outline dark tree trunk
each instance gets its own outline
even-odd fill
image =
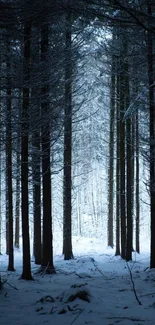
[[[7,155],[8,157],[7,148],[7,138],[6,140],[6,167],[5,184],[5,217],[6,233],[6,237],[5,235],[6,243],[6,254],[9,255],[9,218],[8,211],[9,213],[8,204],[9,200],[8,199],[8,164],[7,166],[8,162],[8,158]]]
[[[30,249],[29,226],[29,206],[28,183],[28,132],[29,126],[28,122],[29,110],[29,88],[30,66],[29,68],[30,62],[30,50],[31,30],[31,26],[27,23],[24,27],[24,81],[23,96],[22,119],[21,142],[21,177],[22,197],[21,202],[22,200],[22,226],[23,248],[23,270],[21,278],[27,280],[32,280],[31,270],[30,255]]]
[[[149,30],[148,32],[148,68],[149,90],[149,98],[150,120],[150,192],[151,214],[151,245],[150,264],[150,268],[155,268],[155,216],[155,165],[155,102],[154,93],[155,89],[154,82],[154,68],[153,64],[154,60],[153,53],[153,39],[154,35]],[[152,1],[148,1],[148,15],[152,17]]]
[[[126,214],[125,185],[125,123],[123,119],[124,118],[125,100],[124,95],[125,97],[125,86],[124,73],[124,69],[121,68],[120,77],[120,203],[121,223],[121,257],[125,259],[126,255]]]
[[[114,56],[112,56],[112,60],[111,77],[111,92],[110,117],[110,132],[109,151],[109,179],[108,183],[109,183],[108,203],[108,246],[112,247],[112,249],[114,245],[113,238],[113,219],[114,191],[114,178],[113,180],[114,172],[114,128],[115,108],[115,60]]]
[[[132,135],[131,137],[132,127],[131,120],[129,117],[126,122],[126,165],[127,173],[126,186],[126,190],[127,196],[126,194],[127,214],[127,228],[126,249],[126,259],[127,261],[132,260],[132,231],[133,233],[132,224],[132,176],[133,172],[132,167],[133,167],[132,160]],[[126,57],[125,70],[125,105],[127,109],[129,107],[130,99],[129,78],[129,73],[128,60]],[[125,47],[125,53],[127,58],[128,52],[127,46],[127,43]]]
[[[43,120],[42,127],[42,136],[41,140],[42,148],[42,169],[43,191],[43,248],[41,266],[41,270],[47,273],[55,273],[53,262],[53,250],[52,219],[52,213],[51,198],[52,200],[51,191],[51,180],[50,157],[50,127],[51,123],[50,119],[51,115],[49,109],[49,104],[48,100],[49,92],[49,88],[44,79],[42,90],[42,102],[41,106],[42,122]],[[49,32],[47,24],[41,29],[41,56],[42,62],[47,67],[46,61],[48,53],[49,41],[48,37]]]
[[[117,159],[116,162],[116,249],[115,256],[120,255],[120,112],[119,108],[120,92],[120,86],[119,67],[119,63],[118,61],[117,68],[117,105],[116,124],[117,139],[116,148]]]
[[[15,212],[15,247],[18,248],[19,248],[19,236],[20,220],[20,152],[18,148],[16,155],[17,158],[16,159],[17,168],[16,169],[17,173],[16,176],[16,195]],[[19,143],[18,141],[18,145],[19,147]],[[18,139],[19,141],[19,138]]]
[[[132,225],[132,251],[134,251],[133,239],[134,225],[134,206],[135,188],[135,119],[133,116],[131,126],[131,207]]]
[[[33,36],[32,40],[33,52],[31,57],[32,59],[32,74],[34,82],[32,86],[31,97],[32,108],[31,113],[31,117],[32,137],[33,155],[32,153],[33,187],[33,204],[34,226],[33,251],[35,259],[35,264],[41,265],[41,257],[42,253],[41,240],[41,159],[40,155],[41,149],[40,141],[41,135],[41,122],[40,89],[36,86],[36,82],[37,74],[36,68],[40,63],[40,32],[36,27],[33,31]]]
[[[2,169],[1,160],[1,156],[0,159],[0,255],[2,255],[2,213],[1,198],[2,194],[1,181],[1,175]],[[1,140],[1,121],[0,123],[0,142]],[[0,145],[0,156],[1,154],[1,143]],[[0,109],[0,116],[1,114],[1,107]]]
[[[136,252],[139,253],[140,253],[140,238],[139,240],[140,234],[140,209],[139,192],[139,119],[138,114],[137,112],[136,119]]]
[[[63,188],[63,249],[64,259],[67,260],[73,258],[72,247],[72,222],[71,218],[72,210],[72,168],[71,170],[72,164],[72,64],[73,64],[72,60],[71,37],[71,15],[69,12],[66,16],[66,29],[65,34],[66,32],[65,39],[66,44],[65,53],[65,110],[64,133],[64,165]]]
[[[33,146],[36,154],[33,158],[33,191],[34,211],[34,250],[35,264],[41,265],[41,188],[40,169],[40,132],[35,132],[33,142]]]
[[[6,133],[7,153],[7,180],[8,200],[8,213],[9,233],[9,248],[8,246],[9,252],[9,256],[8,271],[15,271],[14,266],[14,258],[13,237],[13,202],[12,197],[13,193],[12,186],[12,132],[11,127],[12,129],[11,120],[11,91],[10,70],[10,44],[8,44],[8,56],[9,56],[7,64],[8,75],[7,88],[7,106]]]
[[[126,135],[127,143],[126,147],[127,153],[127,235],[126,254],[126,259],[127,261],[132,260],[132,181],[131,177],[132,171],[132,163],[131,158],[132,158],[131,139],[131,121],[129,118],[126,123]]]

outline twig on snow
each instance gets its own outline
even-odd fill
[[[83,312],[85,309],[81,309],[83,310],[80,310],[80,312],[74,319],[71,323],[70,325],[72,325]]]
[[[75,271],[71,272],[67,272],[61,269],[56,268],[56,271],[61,273],[65,275],[70,275],[75,274]]]
[[[105,276],[101,270],[100,270],[96,264],[94,259],[92,258],[91,257],[91,261],[99,273],[103,276]]]
[[[151,295],[155,295],[155,292],[150,293],[141,295],[140,296],[140,297],[151,296]]]
[[[128,317],[120,316],[116,316],[112,317],[108,317],[107,319],[110,319],[108,320],[113,319],[121,319],[133,321],[138,321],[145,322],[145,320],[141,319]]]
[[[137,295],[137,294],[134,281],[133,278],[132,270],[129,265],[127,261],[126,264],[127,262],[127,267],[130,275],[130,279],[132,284],[133,291],[136,299],[138,303],[138,304],[142,306],[142,304]]]
[[[18,288],[11,284],[6,280],[5,283],[9,285],[11,287],[16,290],[20,290]]]
[[[49,266],[49,261],[45,269],[42,274],[42,278],[44,276]]]

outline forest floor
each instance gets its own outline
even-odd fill
[[[20,280],[21,271],[21,255],[20,251],[15,251],[15,262],[16,272],[12,273],[6,271],[7,267],[7,255],[0,256],[0,271],[3,281],[6,281],[3,288],[0,292],[0,325],[41,325],[45,324],[60,325],[82,325],[86,324],[95,325],[112,325],[116,324],[125,325],[140,325],[144,324],[155,325],[155,270],[149,270],[149,253],[144,250],[140,255],[133,253],[133,262],[127,263],[120,258],[114,256],[114,250],[108,248],[104,249],[102,241],[98,239],[80,238],[74,236],[73,246],[75,254],[74,260],[68,261],[64,261],[62,256],[57,251],[61,252],[61,247],[57,248],[54,260],[56,271],[56,275],[38,275],[35,273],[38,268],[32,261],[32,272],[35,281],[28,281]]]

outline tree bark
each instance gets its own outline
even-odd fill
[[[139,118],[138,113],[137,111],[136,120],[136,252],[139,253],[140,253],[140,219],[140,209],[139,192]]]
[[[15,247],[18,248],[19,248],[19,237],[20,221],[20,153],[19,149],[17,149],[16,158],[16,162],[17,166],[16,171],[17,171],[16,180],[16,195],[15,212]],[[18,144],[19,147],[19,142]],[[19,137],[18,140],[19,141]]]
[[[117,135],[116,152],[117,156],[116,165],[116,249],[115,256],[120,255],[120,111],[119,107],[120,95],[120,87],[119,64],[119,59],[117,59],[117,104],[116,123],[116,131]]]
[[[41,113],[42,115],[42,136],[41,140],[42,148],[42,170],[43,192],[43,248],[41,266],[41,271],[45,271],[47,273],[55,273],[53,261],[53,249],[52,218],[52,208],[51,203],[52,199],[51,190],[51,178],[50,155],[50,124],[51,124],[48,98],[49,92],[49,87],[47,83],[43,80],[42,95]],[[46,61],[48,53],[49,41],[49,32],[48,25],[44,25],[41,30],[41,59],[46,68]]]
[[[112,58],[111,77],[111,91],[110,116],[110,132],[109,151],[109,182],[108,205],[108,246],[112,247],[112,249],[114,245],[113,238],[113,219],[114,191],[114,178],[113,180],[114,174],[114,128],[115,108],[115,59],[113,54]]]
[[[66,44],[65,53],[65,110],[64,133],[64,165],[63,188],[63,249],[64,259],[67,260],[73,258],[72,245],[72,222],[71,218],[72,212],[72,66],[73,62],[72,61],[71,38],[71,13],[66,13],[66,29],[65,34],[66,32],[65,39]]]
[[[10,49],[10,44],[9,40],[7,45],[8,49],[8,53],[7,70],[7,110],[6,115],[7,113],[6,124],[6,133],[7,153],[7,180],[8,200],[8,213],[9,233],[9,248],[8,246],[9,252],[9,256],[8,271],[15,271],[14,266],[14,258],[13,237],[13,202],[12,195],[13,197],[12,180],[12,135],[11,110],[12,106],[11,99],[11,90],[10,69],[10,54],[11,56]]]
[[[125,259],[126,255],[126,209],[125,190],[125,121],[123,120],[124,116],[125,104],[125,86],[124,71],[123,67],[124,66],[124,62],[123,62],[123,66],[121,68],[120,75],[120,203],[121,223],[121,257]],[[124,59],[123,55],[121,58],[121,64]]]
[[[148,31],[148,70],[149,92],[149,98],[150,120],[150,189],[151,217],[151,245],[150,264],[150,268],[155,268],[155,239],[154,241],[155,233],[155,181],[155,97],[154,93],[155,89],[154,82],[154,62],[153,43],[153,33],[150,32],[152,31]],[[148,15],[152,17],[152,1],[148,0]]]
[[[30,66],[30,54],[31,32],[31,27],[28,22],[24,27],[24,81],[23,96],[22,119],[21,142],[21,177],[22,197],[21,202],[22,200],[22,226],[23,248],[23,270],[21,278],[27,280],[32,280],[31,270],[30,253],[30,249],[29,226],[29,206],[28,183],[28,134],[29,126],[28,122],[29,110],[29,100],[30,92],[29,88]]]
[[[35,152],[35,155],[33,155],[33,188],[34,214],[34,250],[35,264],[41,265],[41,187],[40,168],[40,132],[36,131],[33,137],[33,144]]]

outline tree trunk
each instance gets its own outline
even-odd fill
[[[132,118],[131,129],[131,207],[132,225],[132,251],[134,251],[133,239],[134,225],[134,207],[135,183],[135,117]]]
[[[15,212],[15,247],[18,248],[19,248],[19,237],[20,221],[20,152],[18,147],[16,155],[16,162],[17,166],[16,171],[17,171],[16,178],[16,195]],[[19,147],[19,142],[18,144]],[[19,141],[19,137],[18,140]]]
[[[71,218],[72,210],[72,155],[72,62],[72,54],[71,43],[72,45],[71,38],[71,13],[66,14],[66,29],[65,34],[66,32],[65,39],[66,44],[65,53],[65,110],[64,133],[64,165],[63,188],[63,249],[64,259],[67,260],[73,258],[72,247],[72,222]]]
[[[117,155],[116,166],[116,249],[115,256],[120,255],[120,111],[119,107],[120,95],[120,86],[119,67],[119,60],[116,61],[118,61],[117,68],[117,107],[116,126],[117,138],[116,151]]]
[[[33,183],[33,207],[34,225],[33,248],[33,252],[35,259],[35,264],[41,265],[41,257],[42,253],[41,240],[41,160],[40,156],[41,148],[40,142],[41,134],[41,123],[40,90],[36,84],[36,79],[38,76],[38,71],[36,71],[36,67],[40,64],[40,32],[38,28],[33,29],[32,45],[33,47],[33,52],[31,56],[32,62],[32,67],[31,71],[32,75],[32,79],[35,82],[32,84],[31,99],[32,106],[31,113],[32,140],[32,145],[33,149],[32,154],[32,161]]]
[[[29,206],[28,183],[28,132],[29,126],[28,122],[29,98],[29,88],[30,66],[29,68],[30,62],[30,50],[31,30],[31,26],[27,23],[24,27],[24,81],[23,96],[22,119],[21,142],[21,176],[22,198],[22,225],[23,247],[23,270],[21,278],[27,280],[32,280],[31,270],[30,255],[30,249],[29,226]]]
[[[51,191],[51,180],[50,157],[50,115],[48,99],[49,91],[48,85],[46,85],[45,80],[42,89],[42,102],[41,106],[42,122],[43,120],[42,127],[42,137],[41,141],[42,147],[42,170],[43,192],[43,247],[41,267],[41,271],[48,273],[55,273],[53,262],[53,247],[52,242],[53,244],[52,225],[52,213],[51,198],[52,200]],[[48,53],[49,42],[48,38],[49,30],[46,24],[41,31],[41,57],[42,61],[47,68],[46,61]]]
[[[150,268],[155,268],[155,239],[154,241],[155,233],[155,181],[155,102],[154,93],[155,89],[154,82],[154,70],[153,63],[154,65],[153,48],[153,33],[150,32],[152,31],[148,31],[148,68],[149,90],[149,98],[150,120],[150,192],[151,214],[151,245],[150,264]],[[152,1],[148,1],[148,15],[152,17]]]
[[[40,132],[36,133],[38,132],[36,131],[33,137],[33,145],[35,153],[35,155],[33,155],[33,190],[34,218],[34,250],[35,264],[41,265],[41,188],[40,169]]]
[[[5,219],[6,231],[5,235],[6,243],[6,254],[9,255],[9,218],[8,211],[9,213],[8,204],[9,201],[8,196],[8,159],[7,155],[8,157],[7,148],[7,138],[6,141],[6,149],[5,147],[6,155],[6,164],[5,181]]]
[[[11,112],[11,92],[10,71],[10,41],[8,44],[8,56],[9,56],[7,64],[8,81],[7,82],[7,110],[6,115],[7,113],[6,126],[6,136],[7,156],[7,180],[8,200],[8,213],[9,233],[9,256],[8,271],[15,271],[14,266],[14,258],[13,237],[13,202],[12,198],[13,194],[12,183],[12,139]]]
[[[112,247],[112,249],[114,245],[113,238],[113,219],[114,191],[114,178],[113,180],[114,172],[114,128],[115,108],[115,59],[113,54],[112,59],[111,78],[111,91],[110,116],[110,132],[109,151],[109,182],[108,205],[108,246]]]
[[[130,118],[129,118],[126,123],[126,135],[127,143],[126,147],[127,153],[127,230],[126,255],[126,259],[127,261],[132,260],[132,181],[131,177],[132,173],[132,160],[131,162],[132,157],[131,138],[131,122]]]
[[[1,185],[2,177],[1,178],[2,174],[2,116],[1,118],[2,114],[1,115],[2,111],[2,105],[0,100],[0,256],[2,253],[2,204],[1,206],[2,200],[1,201],[2,197],[2,189]],[[0,99],[1,97],[1,88],[2,84],[1,75],[1,52],[0,55]],[[0,49],[2,45],[1,42],[1,37],[0,39]]]
[[[140,234],[140,210],[139,193],[139,120],[138,113],[137,111],[136,120],[136,252],[139,253],[140,253],[140,238],[139,240]]]
[[[126,214],[125,185],[125,123],[123,119],[124,118],[125,100],[124,95],[125,97],[125,86],[124,71],[123,67],[121,67],[120,76],[120,203],[121,223],[121,257],[125,259],[126,255]],[[122,61],[125,58],[121,58]]]
[[[126,122],[126,165],[127,173],[126,186],[126,190],[127,196],[126,194],[127,214],[127,228],[126,249],[126,259],[127,261],[132,260],[132,235],[133,231],[132,226],[132,177],[133,173],[132,166],[133,168],[132,159],[132,137],[131,133],[132,129],[131,119],[129,117]],[[125,46],[125,55],[126,59],[125,66],[125,105],[128,109],[130,101],[129,76],[128,58],[127,60],[128,52],[128,43],[127,45],[128,40],[127,39]]]

